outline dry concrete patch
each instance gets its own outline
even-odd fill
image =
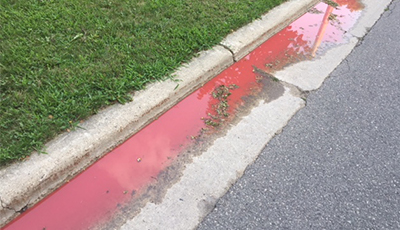
[[[318,89],[322,84],[326,78],[347,56],[353,49],[358,43],[358,39],[352,37],[348,43],[338,46],[327,51],[325,55],[316,59],[303,61],[289,66],[281,70],[274,73],[274,76],[280,80],[289,83],[298,87],[303,91],[310,91]]]
[[[364,6],[363,12],[360,19],[358,21],[354,27],[349,33],[358,38],[362,38],[376,22],[381,16],[392,1],[393,0],[361,0]]]
[[[205,152],[199,156],[193,158],[193,162],[187,165],[179,182],[171,187],[160,204],[148,203],[137,216],[127,222],[121,229],[131,230],[134,229],[192,229],[196,227],[205,215],[212,210],[217,201],[243,173],[247,166],[253,162],[258,156],[260,152],[270,139],[283,128],[294,114],[306,104],[303,99],[299,98],[295,88],[285,87],[285,91],[283,95],[277,99],[268,103],[261,103],[255,108],[236,125],[229,130],[225,136],[215,140],[214,144]]]

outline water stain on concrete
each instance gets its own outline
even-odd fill
[[[67,229],[108,229],[123,224],[124,218],[135,216],[147,202],[160,203],[170,187],[179,181],[186,164],[194,157],[207,149],[215,139],[225,134],[231,125],[235,124],[261,102],[268,103],[281,97],[286,89],[297,95],[303,94],[298,89],[274,78],[273,72],[295,62],[316,57],[334,44],[346,42],[346,34],[360,14],[358,5],[351,1],[337,1],[341,7],[331,9],[324,3],[319,4],[307,14],[280,32],[242,59],[237,62],[199,89],[190,95],[146,127],[109,153],[83,172],[33,207],[27,210],[3,229],[60,229],[60,225]],[[212,94],[217,87],[237,85],[226,98],[226,115],[218,127],[207,125],[204,121],[216,115],[216,107],[221,101]],[[208,210],[213,202],[205,201],[197,208]]]

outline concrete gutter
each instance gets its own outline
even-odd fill
[[[364,8],[361,17],[353,28],[348,33],[348,43],[334,47],[323,55],[315,60],[297,63],[274,73],[274,77],[279,78],[281,86],[286,90],[282,96],[271,102],[262,101],[247,115],[237,124],[229,129],[225,135],[215,140],[212,146],[200,155],[193,158],[191,164],[186,164],[178,182],[171,186],[163,197],[161,202],[149,202],[142,208],[139,213],[124,223],[120,229],[128,230],[137,229],[150,229],[154,230],[161,229],[195,229],[206,215],[213,210],[219,198],[224,195],[235,182],[243,175],[247,166],[256,160],[261,151],[276,134],[280,133],[295,113],[307,104],[303,97],[307,92],[317,90],[334,69],[344,60],[357,44],[362,41],[369,28],[373,26],[392,0],[363,0]],[[242,56],[240,49],[234,49],[232,45],[235,55]],[[246,27],[240,31],[248,31],[252,28]],[[241,38],[240,34],[227,36]],[[234,41],[229,40],[230,44],[239,44]],[[100,229],[108,229],[101,226]]]
[[[80,125],[84,129],[78,129],[72,132],[62,134],[47,144],[46,149],[47,154],[33,154],[28,160],[11,165],[0,170],[0,227],[6,224],[22,212],[36,203],[89,166],[94,162],[154,120],[174,105],[239,59],[243,57],[255,48],[303,14],[320,0],[290,0],[266,14],[260,19],[227,36],[221,43],[210,50],[203,52],[189,63],[181,67],[175,74],[177,81],[168,80],[164,82],[160,82],[149,85],[146,90],[135,93],[133,101],[124,105],[117,104],[104,109]],[[301,104],[297,100],[295,108],[300,108]]]
[[[361,0],[364,7],[361,17],[353,28],[348,32],[346,37],[348,41],[347,43],[329,50],[324,56],[324,57],[313,60],[303,61],[292,65],[278,72],[274,73],[275,77],[290,84],[296,85],[301,90],[306,92],[318,89],[329,75],[352,51],[363,38],[379,18],[391,1],[392,0]]]

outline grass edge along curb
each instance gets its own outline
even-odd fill
[[[217,44],[226,34],[255,19],[284,0],[225,1],[221,0],[189,1],[174,0],[126,1],[65,0],[55,1],[17,0],[2,4],[0,12],[0,76],[0,137],[0,166],[30,155],[32,151],[46,152],[43,144],[60,133],[72,130],[88,117],[103,107],[118,102],[124,103],[130,100],[129,92],[143,89],[148,83],[165,79],[182,64],[190,60],[199,51],[208,49]]]
[[[129,103],[125,105],[116,104],[101,111],[105,117],[101,118],[101,113],[92,117],[82,125],[87,128],[63,134],[56,139],[49,143],[48,148],[52,147],[57,151],[75,152],[76,156],[70,156],[70,161],[66,162],[64,158],[66,154],[33,155],[30,160],[18,163],[0,171],[0,182],[11,186],[0,188],[0,197],[4,206],[11,207],[8,209],[0,207],[0,211],[2,219],[0,219],[0,226],[5,224],[18,214],[10,209],[19,210],[26,206],[30,207],[54,190],[64,182],[75,175],[107,152],[113,145],[109,143],[105,143],[107,139],[90,139],[86,133],[89,130],[94,131],[98,128],[109,123],[110,119],[116,120],[116,115],[121,111],[130,112],[135,111],[142,106],[145,117],[138,117],[130,113],[130,119],[118,118],[117,120],[123,121],[131,125],[130,127],[118,126],[114,127],[110,124],[116,133],[121,132],[132,135],[132,129],[137,129],[139,125],[133,125],[135,119],[142,118],[143,125],[150,121],[144,119],[153,119],[163,111],[167,110],[166,104],[162,106],[163,98],[154,98],[159,101],[151,105],[146,102],[148,95],[154,95],[157,90],[173,95],[178,91],[184,88],[184,80],[188,85],[185,92],[180,93],[187,94],[206,81],[212,77],[211,71],[214,71],[214,75],[223,70],[208,66],[203,62],[207,60],[215,67],[216,60],[226,59],[226,64],[232,63],[232,57],[230,52],[221,46],[217,45],[213,50],[205,52],[188,64],[183,67],[177,72],[178,78],[181,78],[180,87],[176,88],[177,83],[172,81],[167,81],[163,83],[158,82],[153,84],[146,90],[136,93],[134,102],[138,102],[140,95],[145,100],[143,104],[139,103],[132,107],[133,103]],[[288,19],[292,14],[299,14],[299,11],[306,11],[304,2],[292,0],[282,5],[268,13],[277,13],[284,16]],[[272,28],[288,20],[271,20],[261,22],[265,25],[258,34],[264,34]],[[86,144],[79,146],[71,146],[69,140],[75,139],[79,139]],[[125,138],[115,138],[112,140],[113,135],[103,136],[110,138],[114,145],[119,143]],[[203,79],[194,78],[187,81],[188,74],[195,72]],[[254,43],[256,40],[269,38],[267,37],[258,37],[248,38],[248,43]],[[248,28],[259,22],[255,21],[242,29]],[[243,43],[243,49],[246,49],[247,43]],[[318,1],[312,0],[307,0],[308,3]],[[54,165],[56,161],[61,165]],[[197,67],[193,71],[193,65]],[[55,142],[59,142],[59,146],[56,145]],[[208,55],[214,56],[215,60]],[[96,143],[101,143],[97,147]],[[242,33],[239,31],[233,33]],[[77,151],[71,151],[73,149]]]

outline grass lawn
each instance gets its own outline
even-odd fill
[[[5,165],[30,155],[33,150],[40,151],[46,142],[60,133],[72,129],[82,120],[95,113],[102,107],[117,102],[123,103],[130,100],[128,93],[145,87],[147,83],[164,79],[183,63],[191,59],[198,51],[208,49],[222,40],[227,34],[253,20],[285,0],[90,0],[0,0],[0,165]]]

